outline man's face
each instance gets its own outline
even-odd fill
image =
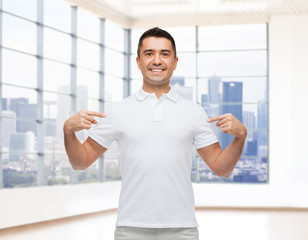
[[[141,71],[143,76],[144,84],[152,85],[156,86],[168,84],[173,72],[176,68],[178,60],[172,47],[171,41],[165,38],[150,37],[143,40],[142,45],[140,51],[140,57],[136,59],[138,67]]]

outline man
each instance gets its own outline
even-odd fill
[[[85,169],[109,148],[113,141],[117,141],[120,155],[119,161],[122,175],[122,184],[115,235],[116,240],[126,239],[137,240],[165,239],[172,240],[194,240],[199,238],[194,209],[194,198],[190,176],[192,161],[191,156],[193,145],[197,150],[200,156],[216,175],[223,177],[228,177],[234,168],[241,154],[247,131],[245,127],[231,114],[226,114],[208,119],[201,106],[181,98],[177,92],[168,85],[173,72],[176,68],[178,60],[174,40],[169,33],[159,28],[154,28],[145,32],[139,39],[137,64],[143,75],[143,86],[137,93],[112,106],[111,110],[107,115],[90,111],[81,111],[66,121],[64,125],[65,145],[69,159],[74,169]],[[213,132],[209,123],[217,121],[216,125],[220,127],[223,132],[234,136],[234,140],[223,152]],[[93,117],[101,117],[100,123],[89,131],[89,137],[82,145],[76,137],[75,132],[84,129],[90,129],[92,124],[98,123]]]

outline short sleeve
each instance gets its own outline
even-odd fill
[[[115,140],[116,138],[115,118],[114,113],[113,107],[111,107],[109,111],[106,112],[106,116],[105,118],[101,118],[96,126],[92,128],[88,131],[88,136],[90,137],[99,144],[104,147],[108,149]]]
[[[208,117],[204,110],[202,108],[201,110],[200,119],[198,120],[197,125],[194,136],[193,141],[194,144],[196,149],[202,148],[218,142],[218,140],[212,128],[210,123],[207,122]]]

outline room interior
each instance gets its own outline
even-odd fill
[[[306,225],[308,218],[308,160],[307,144],[308,140],[308,130],[304,121],[308,118],[307,106],[308,100],[308,24],[308,1],[302,0],[168,0],[161,1],[136,0],[63,0],[62,3],[82,9],[100,18],[108,19],[124,29],[146,29],[157,25],[163,28],[182,27],[263,24],[267,24],[268,65],[268,179],[266,183],[260,184],[246,183],[242,184],[234,183],[193,183],[197,217],[199,224],[200,239],[222,239],[228,237],[232,239],[265,239],[269,240],[280,239],[307,239],[308,231]],[[0,188],[0,238],[9,240],[18,239],[79,239],[83,238],[94,239],[112,239],[121,184],[120,180],[112,182],[31,187],[27,188]],[[1,8],[5,0],[0,1],[0,21],[6,10]]]

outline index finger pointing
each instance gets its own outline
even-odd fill
[[[88,114],[89,116],[102,117],[106,117],[106,114],[98,112],[92,111],[85,111],[87,115]]]
[[[216,121],[222,120],[225,116],[223,115],[219,115],[214,117],[208,118],[207,122],[208,121],[210,123]]]

